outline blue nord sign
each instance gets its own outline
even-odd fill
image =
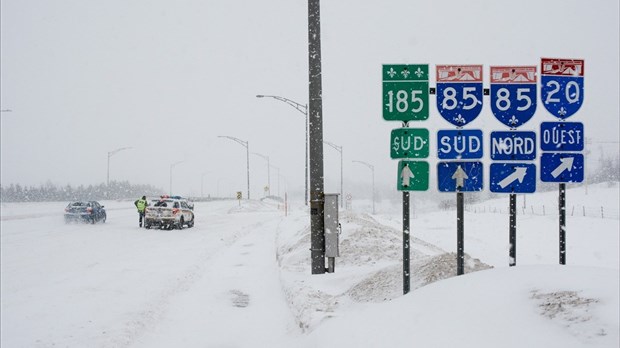
[[[442,117],[455,126],[461,127],[474,120],[481,113],[483,101],[482,65],[439,65],[436,67],[437,97],[437,107]]]
[[[537,94],[536,66],[492,66],[490,69],[491,86],[490,91],[491,109],[495,117],[501,122],[507,126],[514,128],[519,127],[533,117],[536,109]]]
[[[552,115],[561,119],[565,119],[576,113],[583,103],[584,93],[584,60],[578,59],[567,59],[541,58],[541,99],[545,107]]]
[[[439,130],[438,135],[437,150],[439,159],[480,159],[483,155],[483,134],[481,130]]]
[[[544,151],[582,151],[584,148],[584,130],[583,123],[579,122],[541,122],[541,149]]]
[[[536,159],[536,136],[535,132],[529,131],[495,131],[491,133],[491,145],[490,156],[492,160],[508,161],[519,160],[532,160]]]

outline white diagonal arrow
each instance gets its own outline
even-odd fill
[[[459,164],[458,166],[451,178],[456,180],[456,188],[463,187],[464,187],[464,179],[468,179],[468,175],[466,173]]]
[[[408,165],[409,164],[405,164],[402,170],[400,175],[402,180],[402,186],[404,187],[408,187],[410,184],[410,179],[414,178],[415,177],[413,173],[410,169]]]
[[[551,172],[551,175],[555,178],[557,178],[562,172],[566,170],[571,171],[573,165],[574,157],[568,157],[564,158],[560,158],[561,164]]]
[[[527,168],[528,167],[516,167],[512,173],[500,181],[498,184],[502,189],[506,187],[516,180],[518,180],[520,184],[521,183],[522,183],[526,174]]]

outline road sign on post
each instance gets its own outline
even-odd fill
[[[437,151],[439,159],[479,159],[483,157],[483,135],[481,130],[469,130],[459,129],[457,130],[439,130],[437,137],[438,147]]]
[[[428,162],[422,161],[409,161],[403,160],[399,162],[398,168],[397,189],[400,191],[424,191],[428,190],[429,182],[429,166]]]
[[[536,66],[493,66],[490,68],[491,82],[490,94],[491,100],[491,109],[494,115],[497,119],[508,127],[515,128],[523,124],[532,118],[535,112],[537,100],[536,85],[537,81],[536,76]]]
[[[576,113],[583,103],[584,93],[584,60],[580,59],[571,59],[541,58],[541,99],[545,107],[552,115],[561,119],[565,119]]]
[[[482,109],[483,101],[482,65],[437,65],[436,70],[437,94],[437,107],[442,117],[455,126],[461,127],[472,121],[478,116]]]
[[[541,149],[544,151],[583,151],[585,141],[584,134],[584,127],[582,122],[541,122]]]
[[[510,193],[514,194],[519,193],[531,193],[535,192],[536,186],[536,166],[532,163],[514,163],[493,163],[490,167],[490,188],[491,192],[500,193]]]
[[[579,183],[583,181],[584,177],[584,158],[583,154],[577,153],[543,153],[541,159],[541,180],[544,182],[552,182],[565,183],[570,182]]]
[[[392,130],[390,145],[392,159],[411,158],[427,158],[429,154],[429,133],[427,129],[403,128],[400,128]]]
[[[415,65],[383,65],[383,118],[386,120],[393,120],[407,122],[415,120],[426,120],[429,116],[429,79],[428,75],[429,69],[428,64],[417,64]]]
[[[536,134],[531,131],[495,131],[491,133],[491,146],[490,155],[492,160],[506,161],[521,160],[532,160],[536,159]]]
[[[482,191],[483,187],[483,167],[482,162],[476,161],[456,161],[452,162],[439,162],[437,166],[438,170],[438,189],[442,192],[471,192]]]

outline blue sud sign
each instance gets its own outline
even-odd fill
[[[437,97],[437,107],[442,117],[455,126],[461,127],[474,120],[480,113],[482,109],[483,101],[482,65],[439,65],[436,67]]]
[[[536,110],[537,95],[536,92],[536,66],[491,66],[490,71],[491,84],[490,93],[491,109],[495,117],[504,124],[512,128],[520,126],[532,118]]]
[[[481,130],[440,130],[437,134],[437,153],[439,159],[479,159],[483,157],[483,134]]]
[[[574,59],[559,59],[541,58],[541,99],[545,107],[552,115],[561,119],[567,118],[576,113],[583,103],[584,93],[584,60]]]

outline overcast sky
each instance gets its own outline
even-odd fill
[[[124,147],[133,147],[110,157],[110,179],[151,184],[168,191],[171,163],[185,161],[173,168],[173,192],[199,195],[204,181],[204,195],[246,190],[246,151],[241,145],[217,135],[233,136],[249,142],[250,151],[269,156],[271,164],[281,169],[280,191],[303,192],[305,141],[304,116],[288,105],[272,99],[256,99],[257,94],[281,95],[305,105],[308,99],[307,0],[240,1],[236,0],[177,1],[141,0],[72,1],[68,0],[1,0],[1,109],[13,111],[1,113],[1,184],[41,185],[49,181],[58,185],[100,184],[106,181],[108,152]],[[321,3],[324,139],[344,147],[345,192],[347,183],[370,184],[370,171],[353,160],[374,164],[377,186],[395,187],[397,162],[389,158],[389,132],[401,124],[383,120],[381,105],[381,64],[430,63],[432,72],[437,64],[484,64],[484,87],[489,88],[489,65],[540,65],[540,57],[585,58],[585,103],[571,121],[584,121],[586,136],[596,141],[619,141],[619,2],[615,0],[431,1],[391,0],[382,1],[334,0]],[[325,145],[325,191],[339,192],[340,158],[337,151]],[[485,158],[488,154],[488,132],[507,128],[493,117],[486,97],[481,115],[466,128],[485,130]],[[250,163],[252,196],[259,197],[267,181],[266,160],[251,154]],[[437,113],[433,96],[430,120],[413,124],[431,130],[431,163],[435,163],[436,130],[454,128]],[[535,116],[520,129],[537,130],[541,122],[555,120],[539,103]],[[618,143],[593,146],[587,163],[596,163],[600,150],[618,155]],[[276,168],[271,170],[272,194],[277,190]]]

